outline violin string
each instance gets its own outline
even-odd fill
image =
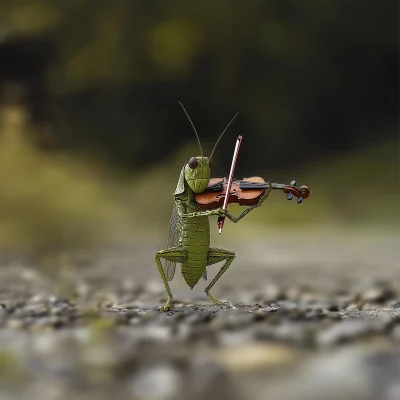
[[[203,154],[201,145],[199,137],[194,125],[189,115],[183,105],[179,100],[178,102],[182,108],[190,122],[195,133],[198,141],[201,153],[201,157],[203,157]]]
[[[271,185],[270,184],[266,182],[255,182],[244,180],[240,180],[234,179],[232,183],[235,184],[239,184],[241,189],[263,189],[267,188]],[[224,184],[225,179],[222,179],[222,180],[215,183],[209,186],[208,186],[207,190],[210,191],[219,191],[223,190]]]
[[[218,139],[212,151],[210,156],[209,157],[210,161],[212,158],[212,156],[220,140],[226,131],[237,116],[240,113],[238,112],[232,119],[226,127]]]

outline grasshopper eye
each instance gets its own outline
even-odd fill
[[[212,168],[213,164],[211,160],[208,161],[209,166],[210,170]]]
[[[198,165],[198,162],[196,157],[192,157],[189,161],[189,166],[191,169],[195,169]]]

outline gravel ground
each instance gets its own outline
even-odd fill
[[[138,247],[108,250],[91,259],[73,258],[61,281],[20,260],[12,265],[9,259],[0,271],[0,400],[35,400],[94,399],[173,400],[202,399],[263,400],[305,399],[400,400],[400,286],[397,237],[389,239],[365,238],[345,245],[338,239],[330,249],[304,243],[301,264],[297,263],[297,247],[280,239],[268,246],[252,243],[251,253],[238,257],[236,265],[216,287],[214,294],[232,305],[219,307],[211,304],[202,292],[204,281],[193,291],[186,289],[178,275],[172,286],[176,300],[170,313],[159,313],[158,308],[167,299],[153,263],[153,249],[144,244]],[[276,262],[286,245],[285,259]]]

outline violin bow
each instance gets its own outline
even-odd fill
[[[237,159],[240,145],[242,140],[242,136],[240,134],[237,139],[232,161],[231,168],[226,191],[226,195],[224,201],[224,203],[222,209],[226,210],[229,203],[229,199],[231,187],[233,182],[233,177]],[[225,217],[219,216],[218,221],[219,234],[221,234],[224,225]]]

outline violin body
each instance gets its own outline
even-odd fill
[[[271,183],[267,182],[261,177],[255,176],[238,180],[233,180],[229,195],[229,204],[234,203],[245,206],[252,206],[256,205],[267,189],[279,189],[288,195],[288,200],[291,200],[294,195],[300,204],[302,200],[310,196],[310,189],[305,184],[299,189],[295,187],[296,182],[292,181],[290,185]],[[226,178],[211,178],[206,190],[195,195],[195,199],[199,208],[205,210],[212,210],[222,207],[226,196],[228,183]]]
[[[196,194],[195,198],[199,208],[205,210],[210,210],[222,207],[226,196],[227,182],[226,178],[211,178],[210,182],[205,192]],[[240,181],[234,181],[232,184],[229,197],[229,204],[233,203],[248,206],[257,204],[259,197],[263,195],[266,189],[240,189]],[[248,178],[244,178],[243,181],[263,183],[267,183],[260,177],[252,177]],[[221,190],[216,191],[212,189],[217,186],[215,185],[222,182],[223,182]]]

